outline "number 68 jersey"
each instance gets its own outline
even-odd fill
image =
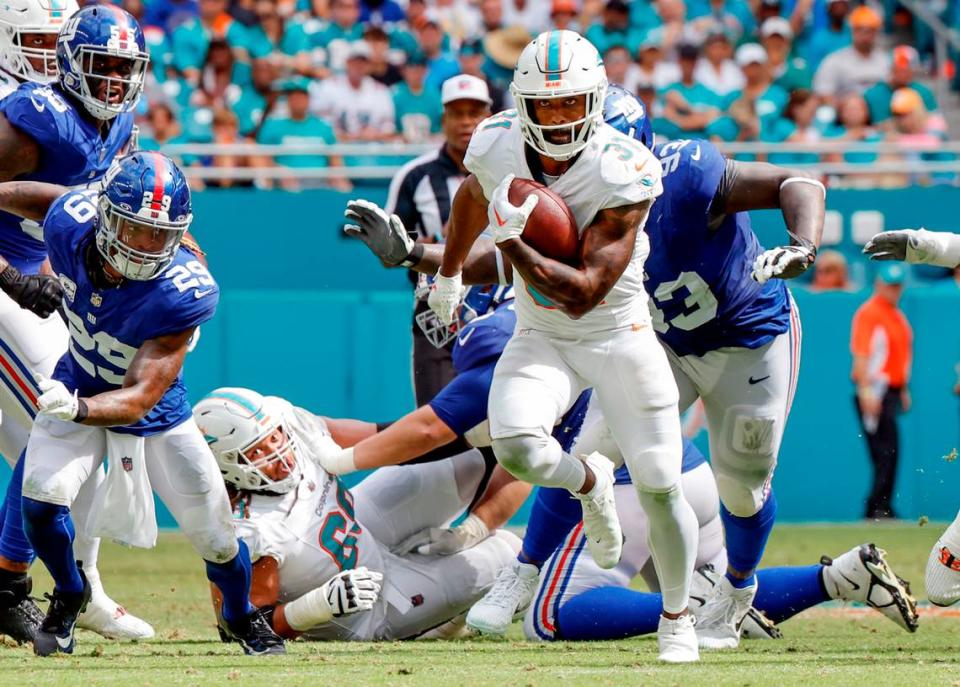
[[[155,279],[147,281],[124,280],[118,287],[102,289],[93,284],[88,272],[89,256],[96,253],[94,219],[96,215],[97,192],[90,190],[68,192],[54,202],[44,220],[44,237],[52,268],[64,289],[63,307],[70,335],[69,348],[57,365],[53,376],[84,398],[121,387],[127,371],[138,350],[146,341],[192,329],[213,317],[220,296],[216,283],[194,254],[181,247],[170,266]],[[110,428],[116,432],[148,436],[173,428],[192,416],[181,372],[156,405],[142,420],[130,426]]]

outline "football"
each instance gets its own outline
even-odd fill
[[[539,195],[539,201],[528,221],[521,237],[524,242],[546,257],[568,264],[576,264],[580,258],[580,239],[575,219],[563,199],[544,185],[533,180],[517,178],[512,182],[508,196],[511,203],[519,207],[530,193]]]

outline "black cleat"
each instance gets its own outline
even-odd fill
[[[33,642],[42,622],[44,615],[30,595],[32,588],[32,580],[25,572],[22,576],[11,579],[12,573],[0,586],[0,634],[9,636],[19,644],[27,642]]]
[[[81,568],[80,573],[83,583],[83,590],[78,593],[66,593],[55,590],[46,596],[51,602],[34,640],[34,653],[39,656],[46,656],[58,653],[72,653],[75,645],[74,633],[77,618],[85,609],[91,597],[91,588]]]
[[[242,620],[232,624],[227,622],[221,615],[219,621],[219,627],[221,631],[221,638],[225,637],[240,644],[246,655],[267,655],[286,654],[284,640],[276,634],[268,622],[261,609],[256,609]]]

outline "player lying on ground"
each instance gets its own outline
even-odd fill
[[[645,265],[655,324],[681,390],[680,408],[685,409],[699,396],[704,399],[720,489],[729,560],[727,573],[709,602],[697,630],[704,647],[736,646],[739,623],[757,589],[752,580],[774,520],[776,506],[769,485],[798,372],[800,336],[798,312],[782,280],[802,273],[812,263],[822,226],[825,193],[819,182],[771,165],[726,161],[708,141],[678,141],[654,149],[663,166],[664,193],[656,203],[644,231],[650,238],[651,254]],[[402,237],[398,223],[367,202],[350,205],[361,219],[359,235],[387,266],[403,263],[427,274],[437,268],[442,251],[436,246],[417,247]],[[641,103],[621,90],[613,89],[606,102],[606,120],[649,147],[653,136]],[[463,264],[463,278],[468,282],[498,278],[504,284],[513,278],[509,259],[481,238]],[[751,229],[747,209],[780,208],[794,245],[763,251]],[[498,604],[477,608],[488,631],[501,632],[530,599],[497,594]],[[504,580],[516,594],[525,588]],[[747,428],[760,428],[756,437],[746,435]],[[531,562],[520,559],[514,571]],[[524,571],[528,579],[536,573],[529,568]]]
[[[419,532],[450,523],[467,507],[486,476],[485,460],[477,451],[430,463],[381,469],[350,491],[316,462],[333,440],[325,420],[276,397],[265,397],[247,389],[221,388],[210,393],[194,407],[194,416],[216,457],[226,482],[236,491],[233,500],[238,535],[248,544],[254,562],[251,601],[265,612],[275,630],[283,637],[303,636],[319,640],[390,640],[417,637],[459,616],[492,586],[498,570],[515,556],[520,540],[513,534],[502,530],[465,550],[448,556],[396,555],[389,548]],[[336,438],[345,443],[362,423],[332,420]]]
[[[42,0],[0,4],[0,66],[0,98],[0,181],[35,180],[75,187],[98,183],[116,158],[131,146],[135,105],[139,97],[148,58],[141,30],[135,19],[119,8],[102,5],[77,11],[75,0],[60,3],[55,12]],[[15,470],[0,517],[0,631],[19,641],[31,641],[44,615],[30,597],[30,579],[26,573],[36,555],[23,532],[21,508],[22,456],[36,411],[37,388],[34,375],[51,376],[70,339],[62,318],[50,315],[61,288],[49,273],[42,230],[38,222],[0,211],[0,253],[10,265],[0,276],[0,359],[6,372],[0,376],[0,452]],[[110,638],[145,639],[154,635],[151,626],[128,613],[104,593],[97,567],[99,540],[86,536],[84,530],[93,495],[104,474],[101,469],[80,493],[73,509],[80,529],[74,544],[75,556],[82,561],[93,595],[77,624]],[[57,33],[65,23],[62,40],[57,41]]]
[[[915,230],[896,230],[875,235],[863,248],[874,260],[899,260],[914,264],[927,264],[956,269],[960,264],[960,235],[919,229]],[[949,606],[960,600],[960,512],[955,519],[935,544],[931,551],[926,568],[926,589],[929,600],[936,605]]]
[[[189,187],[173,161],[157,153],[135,153],[121,159],[109,175],[103,191],[69,191],[59,186],[34,182],[0,183],[0,209],[42,222],[51,266],[63,287],[62,308],[70,326],[71,348],[59,361],[52,379],[41,379],[37,418],[32,428],[24,462],[23,509],[26,534],[55,581],[48,611],[33,642],[37,655],[73,652],[75,620],[90,600],[90,586],[73,554],[74,528],[70,508],[83,484],[96,472],[108,452],[117,491],[103,501],[101,524],[113,526],[123,540],[149,546],[142,536],[144,530],[156,530],[151,489],[157,492],[206,564],[207,576],[225,596],[219,626],[249,654],[283,653],[283,642],[249,603],[250,563],[246,545],[235,536],[230,504],[215,461],[193,419],[182,379],[182,363],[195,328],[213,316],[220,292],[214,280],[194,254],[181,247],[181,237],[192,221]]]

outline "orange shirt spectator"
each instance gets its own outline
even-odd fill
[[[912,330],[904,314],[897,305],[903,284],[886,282],[891,277],[885,275],[880,277],[875,294],[855,312],[852,325],[851,350],[855,358],[864,358],[866,363],[866,378],[854,380],[862,384],[900,389],[906,386],[909,379],[912,353]],[[875,393],[881,390],[874,388]],[[888,290],[895,293],[888,294]]]

